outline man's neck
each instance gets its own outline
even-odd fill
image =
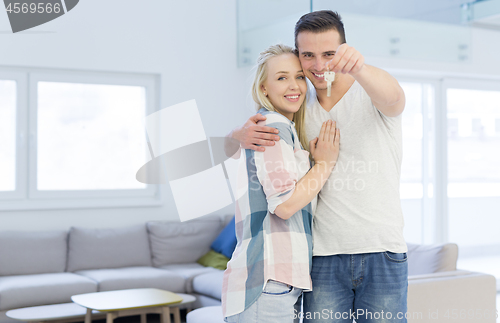
[[[338,73],[335,80],[332,84],[331,93],[330,97],[327,96],[327,89],[321,90],[316,89],[317,98],[321,106],[328,112],[338,103],[347,92],[354,82],[356,80],[348,74],[342,74]]]

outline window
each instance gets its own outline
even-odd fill
[[[459,81],[450,79],[433,80],[401,79],[398,79],[405,92],[407,104],[402,118],[403,128],[403,161],[401,175],[401,200],[405,221],[405,238],[408,243],[427,243],[452,242],[459,244],[458,268],[489,273],[500,279],[500,236],[497,232],[500,225],[498,214],[500,207],[500,135],[500,82]]]
[[[448,118],[455,121],[458,126],[454,129],[448,129],[448,197],[452,198],[463,197],[482,197],[493,196],[500,197],[500,171],[497,167],[500,163],[500,138],[495,129],[495,120],[500,117],[500,90],[492,91],[452,88],[448,88],[446,93]]]
[[[158,186],[145,184],[136,180],[136,173],[150,158],[143,118],[156,110],[155,91],[156,76],[152,75],[116,75],[109,73],[71,72],[52,70],[20,70],[12,77],[0,73],[0,128],[2,144],[7,149],[2,149],[2,178],[0,189],[1,209],[12,209],[110,207],[144,205],[160,205]]]
[[[38,82],[37,143],[37,190],[103,190],[144,188],[145,184],[138,182],[135,178],[135,173],[145,162],[146,142],[142,135],[144,130],[139,120],[145,116],[145,87],[133,86],[50,82]]]
[[[431,163],[433,136],[432,128],[435,96],[435,85],[428,82],[407,81],[403,79],[399,81],[405,93],[406,99],[405,111],[402,116],[403,154],[403,159],[401,173],[400,193],[405,221],[405,238],[408,242],[417,243],[423,243],[425,239],[424,234],[427,228],[433,225],[433,211],[431,207],[432,197],[432,163]]]
[[[3,149],[0,149],[0,191],[14,191],[16,185],[15,180],[16,166],[15,162],[16,130],[16,81],[12,80],[0,79],[0,145]]]
[[[500,135],[496,130],[497,121],[500,117],[500,83],[491,82],[449,81],[445,86],[447,119],[453,118],[457,120],[457,128],[454,134],[449,129],[447,138],[448,152],[448,185],[447,189],[448,203],[448,229],[449,241],[457,243],[459,247],[459,268],[485,272],[500,277],[500,236],[497,231],[500,226],[500,218],[497,213],[500,208],[500,149]]]

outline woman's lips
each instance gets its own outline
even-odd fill
[[[300,94],[296,94],[298,95],[286,95],[285,97],[288,101],[293,102],[297,102],[299,100]]]

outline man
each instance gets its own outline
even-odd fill
[[[295,44],[304,73],[314,86],[309,99],[306,117],[306,133],[309,141],[317,136],[323,122],[329,119],[334,119],[341,133],[339,158],[332,174],[319,194],[317,207],[313,222],[313,262],[311,275],[314,291],[304,294],[303,312],[304,322],[352,322],[353,318],[359,323],[370,322],[406,322],[405,315],[407,308],[407,248],[403,236],[404,223],[399,196],[399,183],[402,152],[401,117],[405,104],[405,94],[396,79],[381,69],[365,64],[363,55],[346,43],[343,24],[339,15],[331,11],[317,11],[302,16],[295,26]],[[243,148],[262,151],[280,138],[272,134],[275,129],[257,126],[256,122],[266,118],[256,114],[248,120],[243,127],[234,130],[229,136],[238,140]],[[327,97],[327,84],[322,75],[328,69],[336,73],[331,89],[331,96]]]

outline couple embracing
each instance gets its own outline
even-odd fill
[[[339,15],[331,11],[317,11],[302,16],[295,26],[295,49],[282,45],[273,45],[260,54],[251,94],[258,107],[258,113],[229,135],[241,143],[238,185],[247,188],[245,194],[236,202],[235,223],[237,245],[223,277],[222,308],[226,322],[258,323],[310,322],[406,322],[407,300],[407,248],[403,236],[403,218],[399,197],[399,183],[402,153],[401,116],[405,103],[404,92],[396,80],[385,71],[366,64],[362,55],[346,43],[343,24]],[[328,70],[336,73],[329,97],[323,73]],[[306,77],[315,88],[308,89]]]

